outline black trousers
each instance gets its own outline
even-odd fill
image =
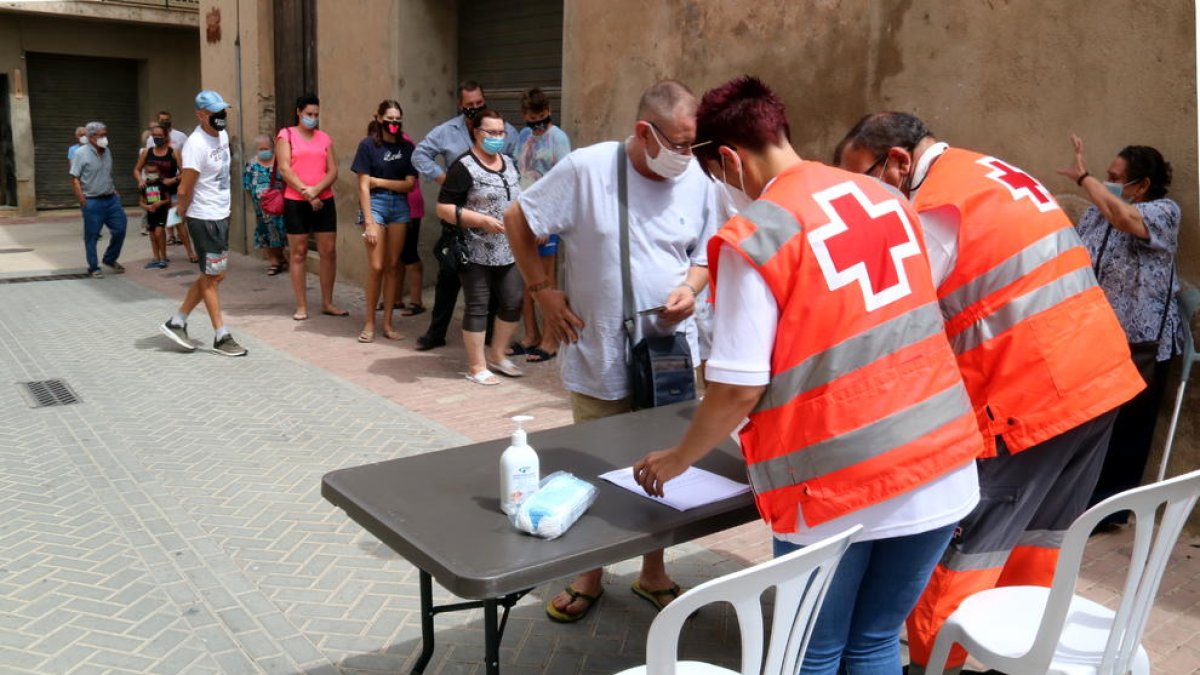
[[[426,340],[445,342],[447,332],[452,321],[454,312],[461,289],[461,281],[459,273],[451,266],[446,264],[439,255],[435,255],[439,265],[430,325],[425,334]],[[441,235],[435,246],[435,253],[444,250],[456,234],[454,227],[443,225]],[[490,345],[497,304],[494,296],[489,303],[485,342]]]
[[[1166,388],[1171,360],[1156,362],[1145,371],[1143,376],[1149,375],[1146,389],[1119,408],[1099,478],[1088,506],[1093,505],[1111,496],[1141,485],[1144,472],[1153,441],[1159,410]],[[1118,518],[1110,519],[1120,523],[1127,519],[1127,513]]]

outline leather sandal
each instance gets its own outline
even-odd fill
[[[592,609],[604,593],[604,588],[600,587],[599,591],[594,595],[585,594],[576,590],[572,585],[568,585],[564,590],[570,598],[569,604],[581,599],[587,603],[583,611],[578,614],[570,614],[555,607],[553,598],[547,603],[545,609],[548,616],[551,620],[561,623],[572,623],[583,619]]]

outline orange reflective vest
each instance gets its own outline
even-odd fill
[[[1126,402],[1145,386],[1131,359],[1125,335],[1093,273],[1090,257],[1066,215],[1043,185],[1024,172],[996,158],[952,148],[935,160],[913,202],[918,212],[948,209],[959,219],[957,259],[953,270],[937,290],[949,337],[988,447],[985,457],[996,455],[996,436],[1002,436],[1009,451],[1016,453],[1063,433]]]
[[[805,160],[781,173],[758,200],[727,222],[710,242],[709,260],[719,303],[719,252],[722,245],[733,247],[764,278],[781,312],[773,349],[769,387],[741,432],[741,442],[759,511],[776,533],[796,532],[799,505],[806,525],[813,526],[905,493],[973,460],[984,448],[969,401],[945,335],[916,214],[905,200],[873,179]]]

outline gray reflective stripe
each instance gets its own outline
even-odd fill
[[[759,412],[783,405],[802,393],[824,385],[893,353],[943,331],[944,326],[936,303],[929,303],[880,324],[831,347],[772,377],[770,385],[754,411]]]
[[[853,431],[794,450],[785,455],[749,465],[748,474],[757,494],[795,485],[866,461],[912,442],[971,412],[972,408],[964,387],[957,382],[952,386],[926,399]]]
[[[1031,273],[1039,266],[1073,248],[1084,246],[1074,228],[1067,227],[1049,234],[1016,253],[995,267],[940,300],[944,315],[948,321],[979,300],[1001,289]]]
[[[991,314],[978,320],[966,329],[951,338],[951,344],[956,354],[962,354],[999,335],[1027,318],[1046,310],[1097,285],[1091,267],[1083,267],[1014,299]]]
[[[790,212],[775,203],[763,200],[756,200],[738,214],[754,224],[757,230],[741,243],[741,249],[761,267],[792,237],[801,232],[800,224]]]
[[[1065,530],[1036,530],[1034,531],[1025,531],[1021,536],[1016,545],[1019,546],[1029,546],[1042,548],[1061,549],[1066,532]]]
[[[944,567],[955,572],[960,572],[998,568],[1004,565],[1009,555],[1009,550],[972,553],[963,553],[950,548],[944,554],[940,564]]]

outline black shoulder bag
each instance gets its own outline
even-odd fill
[[[684,333],[677,332],[669,336],[647,337],[634,344],[635,314],[632,287],[629,236],[626,154],[624,143],[618,143],[618,163],[619,232],[623,304],[623,325],[626,338],[628,367],[633,409],[637,410],[695,399],[695,379],[690,347]]]

